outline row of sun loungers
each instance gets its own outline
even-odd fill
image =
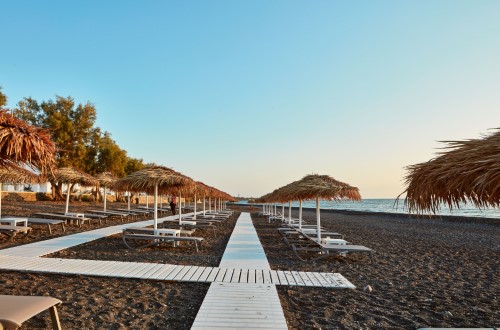
[[[318,230],[316,225],[308,225],[303,222],[299,229],[298,219],[290,219],[277,215],[269,215],[270,220],[282,220],[282,227],[277,229],[283,237],[284,241],[289,245],[296,256],[303,261],[312,261],[322,259],[332,255],[339,255],[344,256],[349,253],[367,253],[372,257],[373,250],[367,247],[360,245],[354,245],[349,243],[341,233],[329,232],[320,227],[321,241],[318,243]]]

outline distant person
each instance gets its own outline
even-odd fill
[[[173,197],[170,202],[169,204],[171,209],[172,214],[175,215],[176,215],[176,197]]]

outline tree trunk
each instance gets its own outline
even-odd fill
[[[62,194],[62,186],[63,184],[58,182],[52,181],[48,181],[51,183],[52,189],[52,196],[53,200],[57,200],[60,201],[65,200],[64,196]]]

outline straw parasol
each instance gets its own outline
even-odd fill
[[[54,142],[51,140],[50,135],[47,130],[28,125],[25,121],[15,118],[4,109],[0,111],[0,166],[5,166],[9,164],[14,164],[25,165],[31,168],[36,168],[44,172],[48,169],[51,169],[55,164],[55,160],[54,156],[56,149]]]
[[[405,201],[410,212],[422,213],[426,211],[437,212],[441,204],[445,204],[450,208],[460,208],[461,204],[470,202],[477,207],[500,207],[500,129],[497,128],[494,133],[484,136],[479,139],[473,139],[462,141],[444,141],[447,145],[442,152],[438,153],[437,157],[426,162],[406,167],[408,172],[405,178],[407,188],[402,194],[406,193]]]
[[[357,187],[350,186],[349,184],[336,180],[330,176],[325,175],[311,174],[313,175],[308,175],[293,184],[288,185],[288,188],[282,192],[284,196],[288,196],[291,200],[295,199],[302,200],[316,200],[317,236],[318,243],[321,243],[320,218],[320,207],[319,203],[320,199],[325,200],[361,200],[361,196]]]
[[[8,164],[0,168],[0,219],[1,217],[1,213],[2,187],[3,183],[40,183],[40,177],[36,174],[24,168],[14,164]]]
[[[103,210],[106,211],[107,196],[106,193],[107,193],[106,188],[114,183],[117,179],[112,173],[108,172],[104,172],[95,176],[101,186],[103,186],[104,192],[104,203]]]
[[[66,199],[65,213],[68,213],[69,206],[69,202],[70,194],[75,184],[79,184],[82,186],[93,186],[98,184],[98,180],[90,175],[70,167],[65,167],[54,170],[53,175],[54,179],[58,182],[68,184]]]
[[[116,181],[113,185],[113,189],[118,190],[154,193],[154,229],[157,230],[157,224],[158,220],[157,215],[157,202],[158,192],[165,193],[169,192],[173,188],[188,187],[193,185],[194,181],[188,177],[167,167],[156,165],[144,167],[144,168]]]

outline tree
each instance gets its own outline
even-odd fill
[[[94,137],[98,134],[99,130],[94,127],[96,116],[96,108],[90,103],[75,105],[73,98],[56,96],[56,100],[43,101],[40,103],[31,98],[25,98],[18,103],[18,107],[14,111],[15,116],[24,120],[33,125],[45,128],[50,130],[54,141],[58,149],[56,153],[57,167],[63,167],[69,166],[80,170],[85,171],[87,166],[86,161],[88,157],[87,153]],[[62,198],[62,184],[51,180],[53,191],[53,196],[57,198]]]

